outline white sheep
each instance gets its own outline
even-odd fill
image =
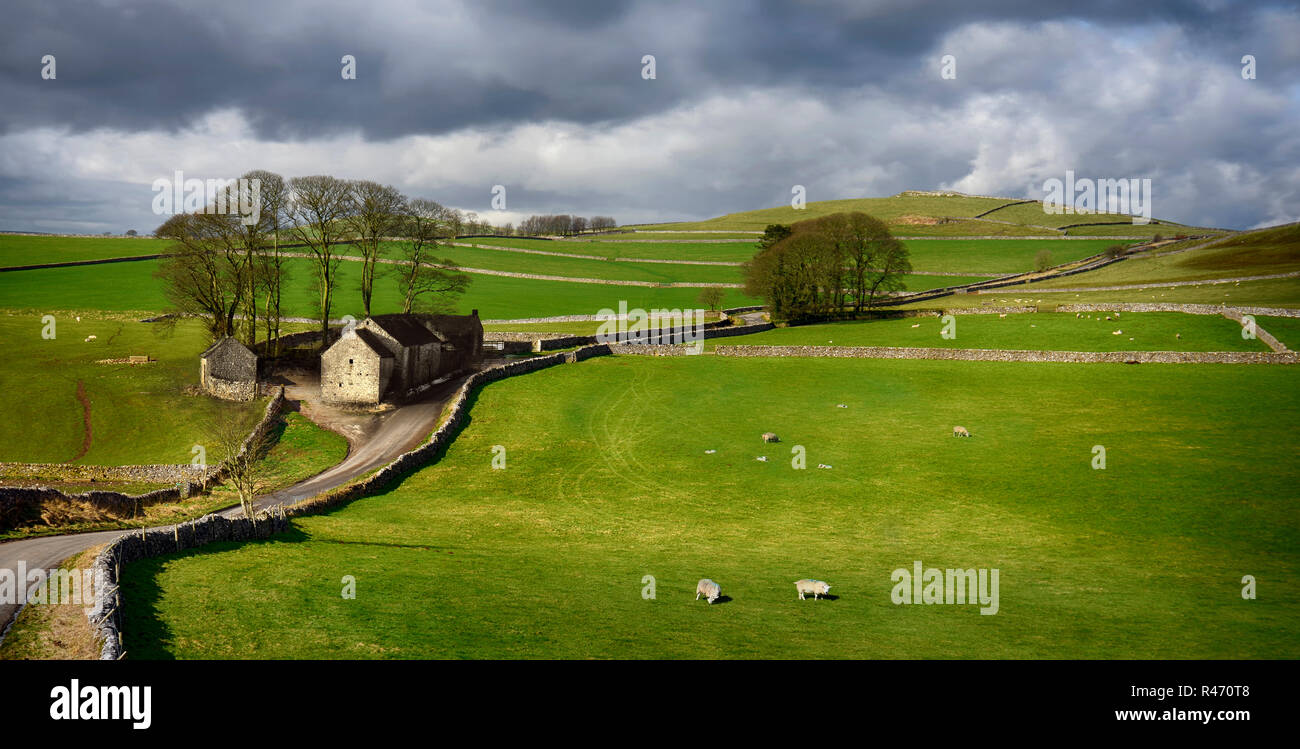
[[[802,579],[795,583],[797,590],[799,600],[805,600],[806,594],[813,594],[815,601],[821,595],[827,595],[831,586],[825,582],[811,579]]]
[[[971,436],[969,432],[965,427],[961,426],[953,426],[953,437],[969,437]]]
[[[697,584],[697,592],[696,601],[702,596],[712,605],[720,596],[720,586],[710,579],[705,578],[700,580]]]

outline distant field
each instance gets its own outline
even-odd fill
[[[687,265],[660,263],[617,262],[600,258],[584,259],[453,246],[439,247],[436,255],[441,258],[447,258],[464,267],[513,272],[581,278],[648,281],[662,283],[676,282],[691,283],[741,283],[740,269],[732,266]],[[386,257],[400,258],[400,245],[393,243],[384,247]],[[540,247],[553,252],[571,252],[566,249]],[[554,242],[538,241],[536,245],[548,245]],[[678,245],[682,247],[694,247],[700,245]],[[639,247],[642,245],[622,245],[626,247]]]
[[[1039,251],[1046,250],[1051,254],[1051,264],[1062,264],[1094,255],[1115,244],[1132,244],[1110,240],[1038,240],[1001,239],[997,240],[906,240],[905,245],[909,251],[914,270],[949,272],[973,271],[994,274],[1011,274],[1035,270],[1035,261]]]
[[[0,234],[0,267],[6,267],[87,260],[160,253],[169,242],[154,239],[114,237],[67,237],[16,235]]]
[[[985,306],[1004,306],[1010,304],[1032,304],[1049,311],[1059,304],[1121,302],[1157,302],[1187,304],[1223,304],[1291,308],[1300,307],[1300,278],[1272,280],[1172,288],[1147,288],[1139,286],[1129,290],[1044,293],[1034,285],[1017,286],[999,290],[995,293],[961,296],[951,296],[903,306],[899,308],[934,309]]]
[[[1185,252],[1132,257],[1124,261],[1081,276],[1050,280],[1035,284],[1033,288],[1066,288],[1094,286],[1204,280],[1274,274],[1300,271],[1300,225],[1242,235],[1230,236],[1207,248]]]
[[[982,349],[1086,351],[1269,351],[1260,340],[1242,340],[1240,325],[1223,317],[1166,313],[1122,313],[1118,319],[1104,320],[1108,313],[1086,313],[1079,319],[1072,313],[1039,313],[1031,314],[1008,314],[1004,319],[992,314],[956,316],[956,339],[941,337],[942,321],[933,317],[867,321],[854,321],[780,328],[756,334],[719,339],[709,342],[709,348],[737,345],[871,346]]]
[[[478,308],[482,318],[505,319],[573,314],[595,314],[604,308],[617,308],[620,300],[626,300],[630,307],[659,308],[695,307],[700,288],[637,287],[533,280],[494,276],[474,275],[469,291],[460,299],[457,308],[462,314]],[[160,311],[167,307],[159,282],[151,276],[158,262],[154,261],[0,273],[0,308],[21,309],[79,309]],[[289,261],[291,277],[284,300],[286,316],[314,316],[316,303],[311,261],[303,259]],[[334,316],[361,315],[359,262],[342,262]],[[391,276],[377,279],[374,312],[380,313],[400,311],[398,292]],[[724,307],[752,305],[758,302],[733,289],[725,289]]]
[[[915,196],[891,196],[893,197],[829,200],[808,202],[804,208],[797,210],[788,205],[777,207],[729,214],[704,221],[666,225],[662,225],[665,229],[718,231],[737,230],[763,230],[767,224],[785,224],[839,212],[862,211],[890,223],[899,217],[913,215],[931,217],[949,216],[970,217],[1004,204],[1009,201],[995,198]],[[642,229],[657,228],[654,224],[635,227]]]
[[[632,232],[595,237],[600,241],[644,243],[648,240],[657,241],[691,241],[712,240],[755,241],[759,235],[754,232],[669,232],[666,228],[647,232]]]
[[[1300,368],[1211,365],[1092,365],[694,357],[603,357],[494,383],[477,396],[470,423],[439,462],[410,476],[397,488],[323,515],[294,520],[295,530],[260,543],[220,544],[130,564],[123,569],[129,658],[1136,658],[1300,658],[1300,589],[1286,583],[1300,573],[1300,467],[1295,459]],[[1000,573],[999,613],[983,617],[973,605],[894,605],[892,571],[918,562],[934,568],[996,568]],[[797,601],[793,582],[806,576],[831,581],[834,600]],[[714,606],[693,599],[696,580],[714,578],[728,599]],[[1247,572],[1274,585],[1256,601],[1242,601],[1240,580]],[[507,469],[487,470],[494,444],[507,449]],[[342,575],[357,578],[356,600],[339,597]],[[806,448],[807,470],[791,468],[792,446]],[[1108,451],[1105,471],[1090,467],[1098,443]],[[655,577],[654,599],[642,598],[646,575]],[[953,424],[969,427],[972,439],[953,439]],[[272,585],[231,585],[235,579],[272,580]],[[779,433],[781,444],[762,444],[764,431]]]
[[[1034,225],[1050,227],[1060,227],[1072,224],[1091,223],[1115,224],[1127,229],[1135,227],[1130,216],[1112,213],[1086,213],[1056,214],[1046,212],[1042,203],[1036,202],[1005,206],[983,217],[987,219],[1011,222],[1024,225]],[[1163,233],[1168,234],[1188,231],[1190,227],[1174,224],[1167,224],[1162,227]],[[1111,227],[1100,227],[1100,231],[1108,231]]]
[[[717,243],[636,242],[547,240],[518,238],[495,238],[466,240],[474,243],[554,252],[587,255],[597,258],[644,258],[660,260],[680,260],[742,262],[753,257],[757,249],[757,237],[744,241]],[[505,255],[512,259],[516,255]]]
[[[184,394],[182,387],[198,384],[198,356],[208,343],[198,321],[181,322],[169,338],[159,326],[105,316],[83,316],[80,323],[72,315],[56,313],[56,339],[43,339],[41,314],[0,313],[0,409],[11,428],[0,430],[0,462],[71,462],[108,465],[191,462],[193,444],[204,444],[208,421],[223,409],[235,409],[252,425],[265,403],[230,405],[206,397]],[[95,360],[126,357],[132,355],[151,355],[159,361],[147,365],[97,364]],[[86,437],[83,406],[77,395],[79,381],[90,405],[90,437],[88,453],[78,458]],[[209,448],[207,460],[214,463],[222,458]],[[93,342],[83,340],[91,334],[98,336]]]

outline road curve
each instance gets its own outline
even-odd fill
[[[422,443],[436,427],[444,405],[465,380],[464,375],[433,387],[418,401],[404,405],[380,416],[375,427],[366,434],[350,440],[349,453],[343,461],[331,468],[294,485],[257,499],[254,506],[260,510],[294,503],[341,485],[367,472],[386,464]],[[80,552],[139,529],[101,531],[0,542],[0,569],[10,569],[17,575],[20,563],[25,563],[26,570],[55,568],[64,560]],[[0,640],[21,608],[18,604],[0,601]],[[243,511],[237,505],[219,513],[228,517],[239,516]]]

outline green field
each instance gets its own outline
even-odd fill
[[[1300,350],[1300,318],[1288,317],[1256,316],[1257,324],[1262,327],[1276,338],[1289,349]]]
[[[115,237],[72,237],[0,234],[0,267],[7,267],[155,254],[160,253],[169,242],[154,239]]]
[[[595,314],[604,308],[617,308],[620,300],[627,300],[630,307],[673,309],[698,306],[699,288],[617,286],[475,275],[469,291],[458,300],[457,311],[464,313],[477,308],[484,319],[505,319],[573,314]],[[0,273],[0,308],[21,309],[81,309],[159,311],[168,307],[159,282],[152,277],[157,260],[105,265]],[[289,262],[291,276],[283,303],[286,316],[315,316],[315,292],[311,261],[297,258]],[[361,317],[360,263],[344,262],[341,266],[334,317],[348,314]],[[394,280],[383,278],[376,281],[374,313],[395,312],[401,310]],[[755,304],[754,300],[733,289],[726,289],[725,307]]]
[[[318,426],[297,412],[288,412],[277,422],[270,434],[273,443],[261,463],[260,493],[268,493],[287,487],[312,476],[342,461],[348,453],[348,441],[340,435]],[[239,504],[238,492],[221,484],[207,494],[196,495],[178,502],[158,504],[145,508],[140,516],[133,518],[84,518],[77,522],[68,522],[53,526],[47,525],[29,526],[0,532],[0,540],[121,528],[148,527],[178,523]],[[82,484],[39,482],[73,494],[92,490],[140,493],[161,487],[125,487],[107,486],[102,483]],[[6,479],[3,483],[10,486],[14,483]]]
[[[1051,264],[1057,265],[1075,261],[1098,254],[1116,244],[1132,244],[1110,240],[1036,240],[1002,239],[998,240],[909,240],[904,243],[909,252],[913,269],[922,271],[987,273],[991,275],[1024,273],[1035,270],[1036,255],[1044,249],[1051,254]]]
[[[132,658],[1141,658],[1296,658],[1300,652],[1300,548],[1300,467],[1295,459],[1300,368],[1209,365],[1082,365],[846,360],[699,358],[604,357],[490,385],[477,397],[471,423],[438,463],[410,476],[396,489],[321,516],[299,519],[296,531],[265,542],[219,545],[131,564],[124,571],[127,651]],[[917,561],[939,568],[998,568],[999,613],[983,617],[973,605],[893,605],[891,572]],[[792,582],[805,576],[831,581],[836,600],[798,602]],[[718,580],[728,601],[714,606],[693,600],[695,580]],[[1259,580],[1259,600],[1242,600],[1241,577]],[[489,470],[494,444],[507,447],[507,469]],[[356,600],[340,598],[342,576],[356,576]],[[807,471],[790,467],[795,444],[807,448]],[[1108,450],[1105,471],[1089,467],[1097,444]],[[656,577],[656,599],[641,598],[645,575]],[[968,426],[973,439],[953,440],[952,425]],[[779,432],[782,444],[762,444],[760,432]]]
[[[1208,247],[1196,250],[1133,256],[1123,261],[1083,275],[1045,281],[1028,288],[1062,288],[1205,280],[1286,273],[1300,271],[1300,225],[1280,228],[1227,237]]]
[[[494,238],[462,240],[479,245],[486,245],[585,255],[597,258],[640,258],[660,260],[683,260],[739,263],[751,259],[757,250],[757,237],[735,242],[678,242],[666,241],[644,242],[547,240],[519,238]],[[514,254],[499,250],[495,253],[510,259],[530,256],[522,253]],[[439,254],[451,249],[460,248],[440,248]],[[662,272],[673,267],[668,265]],[[494,252],[488,249],[479,252]]]
[[[803,209],[795,209],[788,205],[724,215],[703,221],[658,225],[642,225],[634,228],[645,229],[723,231],[745,230],[761,231],[769,224],[786,224],[839,212],[863,211],[890,224],[902,216],[947,217],[971,217],[1009,202],[1005,199],[962,196],[900,195],[890,197],[829,200],[807,202]],[[983,233],[995,234],[999,232],[992,230]]]
[[[0,314],[0,409],[10,427],[0,431],[0,462],[71,462],[107,465],[191,462],[193,445],[206,443],[207,425],[223,407],[238,409],[250,426],[260,414],[264,401],[235,406],[184,392],[185,386],[198,386],[198,356],[207,346],[207,337],[198,321],[182,322],[169,337],[160,326],[136,322],[127,317],[83,316],[79,323],[73,315],[55,312],[55,339],[43,339],[42,313],[24,314],[11,312]],[[96,360],[122,358],[134,355],[150,355],[159,361],[146,365],[98,364]],[[79,457],[87,436],[84,406],[77,396],[80,382],[90,407],[89,451]],[[214,463],[222,458],[210,449],[206,459]]]
[[[1176,313],[1121,313],[1119,318],[1106,320],[1113,313],[1068,313],[1008,314],[1004,319],[994,314],[956,315],[955,338],[943,339],[941,318],[932,317],[843,322],[779,328],[755,334],[719,339],[707,345],[711,348],[735,345],[873,346],[978,349],[1082,351],[1269,351],[1260,340],[1243,340],[1241,325],[1222,317]]]
[[[659,283],[738,283],[742,281],[740,268],[733,266],[719,266],[613,261],[602,258],[584,259],[453,246],[438,248],[436,255],[440,258],[446,258],[463,267],[511,272],[579,278],[647,281]],[[400,257],[397,245],[388,245],[385,249],[388,257]],[[541,248],[556,252],[570,252],[566,249]],[[680,247],[691,247],[696,245],[676,245]],[[751,245],[749,255],[754,251]]]

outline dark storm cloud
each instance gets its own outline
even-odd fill
[[[371,139],[544,118],[583,122],[629,119],[736,86],[794,85],[831,90],[900,81],[900,71],[915,70],[943,35],[970,22],[1076,19],[1123,29],[1142,23],[1170,23],[1193,29],[1217,50],[1250,33],[1252,13],[1231,7],[1216,12],[1189,2],[1093,2],[1062,10],[1041,2],[969,3],[749,2],[575,1],[551,3],[497,1],[468,3],[458,12],[413,12],[426,4],[340,3],[196,3],[184,8],[158,0],[106,4],[19,0],[8,4],[0,66],[0,132],[49,124],[81,131],[98,127],[181,129],[206,112],[227,107],[242,109],[265,138],[292,139],[358,127]],[[657,55],[660,75],[652,88],[639,80],[640,57],[647,52]],[[41,81],[39,60],[47,53],[58,57],[58,82]],[[344,82],[339,74],[344,53],[358,58],[358,80]]]
[[[288,175],[323,172],[388,180],[451,205],[482,211],[491,183],[509,184],[514,211],[608,213],[624,220],[689,219],[786,202],[791,184],[807,184],[811,201],[940,187],[1020,196],[1068,168],[1093,177],[1153,177],[1159,217],[1237,227],[1297,216],[1300,14],[1291,3],[1145,2],[952,2],[579,0],[548,3],[502,0],[439,4],[416,0],[249,1],[178,5],[172,0],[64,1],[10,0],[0,38],[0,148],[0,229],[147,230],[158,222],[148,209],[148,181],[173,169],[268,168]],[[1238,73],[1244,53],[1258,58],[1259,79],[1244,82]],[[939,80],[939,57],[957,55],[958,80]],[[39,77],[44,54],[57,55],[58,80]],[[641,80],[641,56],[656,55],[658,79]],[[343,54],[357,57],[357,81],[339,77]]]

